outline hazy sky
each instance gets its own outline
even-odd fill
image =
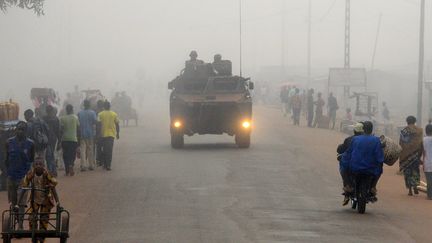
[[[234,0],[90,0],[45,0],[45,16],[38,18],[29,11],[13,8],[6,14],[0,14],[0,76],[3,80],[34,73],[49,77],[61,73],[86,71],[90,73],[102,73],[111,80],[133,78],[137,69],[145,70],[148,76],[158,79],[167,79],[174,76],[182,67],[184,61],[192,49],[197,50],[202,60],[210,61],[214,53],[221,53],[225,58],[232,59],[237,71],[239,47],[238,1]],[[417,63],[418,55],[419,0],[352,0],[352,66],[369,67],[380,13],[384,14],[375,67],[383,69]],[[307,38],[307,0],[285,0],[286,10],[282,9],[282,0],[243,0],[243,40],[244,66],[249,70],[258,70],[261,66],[281,64],[281,14],[284,10],[286,18],[285,53],[287,65],[292,66],[304,67],[306,62]],[[312,60],[314,67],[323,68],[343,65],[344,19],[344,0],[312,0],[313,7],[312,46],[313,53]],[[428,44],[432,42],[432,4],[427,5],[427,59],[432,56],[431,49]]]

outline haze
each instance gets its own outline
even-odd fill
[[[197,50],[201,59],[210,61],[215,53],[221,53],[226,58],[233,60],[234,70],[238,72],[239,54],[238,2],[230,0],[212,1],[207,0],[161,1],[136,1],[132,0],[122,1],[101,0],[87,1],[81,0],[57,1],[47,0],[45,6],[45,16],[38,18],[30,11],[12,8],[5,14],[0,14],[0,51],[1,81],[7,85],[6,93],[1,92],[2,99],[9,96],[11,84],[22,83],[52,85],[56,88],[65,87],[62,83],[67,82],[67,88],[72,88],[73,84],[88,85],[87,77],[110,85],[125,84],[134,80],[137,70],[143,70],[148,78],[164,84],[178,73],[191,49]],[[414,73],[418,56],[419,2],[414,0],[364,0],[352,2],[352,66],[370,67],[379,14],[383,14],[382,29],[379,40],[375,68],[387,70],[408,69]],[[248,0],[243,3],[243,61],[247,76],[252,76],[264,66],[281,65],[281,0]],[[313,1],[312,52],[312,64],[314,76],[326,76],[328,67],[343,66],[344,1],[330,0]],[[307,33],[307,1],[301,0],[286,1],[286,44],[285,62],[288,67],[295,67],[296,74],[305,76]],[[426,43],[431,43],[431,35],[428,27]],[[427,48],[426,59],[431,59],[431,50]],[[428,24],[432,19],[430,13],[427,17]]]

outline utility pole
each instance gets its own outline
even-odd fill
[[[379,17],[378,27],[377,31],[376,36],[374,47],[372,58],[371,65],[371,71],[373,71],[374,70],[375,60],[377,48],[380,32],[381,28],[382,18],[382,12]]]
[[[309,0],[308,15],[308,38],[307,63],[307,87],[308,89],[311,81],[311,38],[312,12],[312,0]]]
[[[242,0],[239,0],[239,56],[240,54],[239,58],[240,72],[240,77],[242,77]]]
[[[282,0],[281,17],[281,60],[282,78],[285,79],[286,68],[285,59],[285,49],[286,25],[286,4],[285,0]]]
[[[345,53],[344,60],[344,68],[346,69],[350,69],[350,0],[346,0],[345,17],[345,48],[344,55]],[[349,97],[350,89],[349,85],[344,87],[344,92],[345,98]]]
[[[425,0],[421,0],[420,21],[420,25],[419,46],[419,57],[418,78],[418,96],[417,113],[417,117],[418,125],[421,126],[422,124],[423,93],[424,71],[424,40],[425,18]]]

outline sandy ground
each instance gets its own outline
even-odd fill
[[[259,106],[255,108],[253,144],[249,150],[237,149],[233,143],[233,138],[226,136],[196,136],[186,139],[186,147],[182,150],[172,150],[169,145],[168,118],[166,108],[147,107],[142,126],[122,129],[121,140],[116,141],[113,167],[113,171],[107,172],[100,169],[93,172],[78,173],[75,177],[59,177],[60,182],[59,189],[63,204],[71,213],[71,242],[113,243],[122,242],[430,242],[428,229],[432,223],[432,202],[425,200],[425,194],[413,197],[407,197],[402,176],[396,175],[397,167],[387,167],[379,185],[379,202],[368,206],[366,215],[359,215],[347,207],[342,207],[341,185],[335,151],[337,145],[347,136],[334,131],[292,126],[290,121],[276,109]],[[6,193],[0,193],[0,207],[7,208]],[[24,239],[17,242],[29,242]]]

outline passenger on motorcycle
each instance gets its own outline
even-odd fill
[[[373,130],[373,124],[369,121],[364,121],[363,124],[364,135],[357,136],[352,139],[351,144],[348,150],[344,153],[343,160],[348,161],[348,169],[351,174],[371,175],[373,178],[371,185],[371,197],[372,201],[377,201],[376,195],[377,191],[376,186],[381,175],[383,171],[384,153],[381,144],[380,139],[372,134]]]
[[[349,148],[354,137],[362,135],[364,133],[363,129],[363,125],[362,123],[358,123],[354,125],[353,129],[354,135],[353,135],[349,137],[344,140],[343,144],[340,144],[337,149],[338,156],[337,158],[339,162],[339,170],[342,178],[343,184],[343,195],[345,195],[345,197],[343,201],[343,206],[347,205],[349,201],[349,195],[353,190],[349,182],[350,178],[348,169],[349,161],[345,160],[344,158],[344,154]]]

